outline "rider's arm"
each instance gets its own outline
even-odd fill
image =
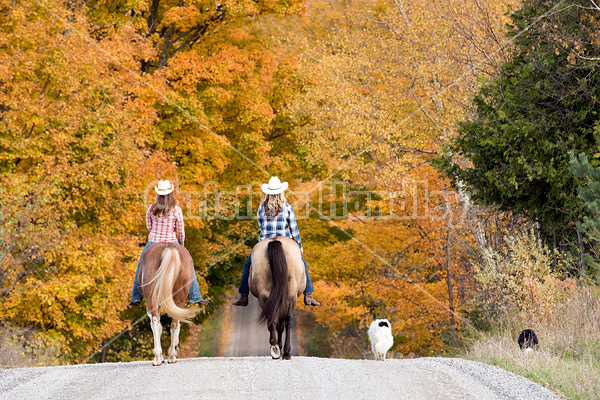
[[[297,242],[301,250],[303,248],[302,247],[300,235],[298,226],[296,221],[295,214],[293,209],[290,204],[289,209],[289,213],[287,219],[287,223],[291,234],[293,239]]]
[[[152,204],[148,209],[146,213],[146,223],[148,231],[151,231],[152,229],[152,221],[153,223],[151,216]]]
[[[183,220],[183,215],[181,209],[177,206],[177,207],[175,211],[176,222],[177,238],[179,244],[184,245],[185,234]]]
[[[263,227],[266,221],[266,219],[264,211],[264,205],[261,203],[258,210],[257,215],[257,221],[259,225],[260,231],[259,241],[263,240],[265,237],[265,231]]]

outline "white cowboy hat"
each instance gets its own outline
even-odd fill
[[[155,190],[157,194],[162,195],[167,195],[174,191],[174,184],[172,183],[168,180],[162,180],[160,181],[159,181],[157,186],[155,186]]]
[[[279,194],[285,191],[288,187],[288,182],[284,182],[282,183],[278,177],[272,176],[274,177],[271,177],[268,184],[262,184],[262,191],[266,194]]]

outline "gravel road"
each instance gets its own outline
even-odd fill
[[[0,369],[0,400],[9,399],[69,400],[74,399],[201,399],[280,399],[284,398],[305,399],[468,399],[559,399],[552,392],[526,379],[496,367],[461,359],[431,358],[387,361],[327,359],[294,356],[291,361],[272,360],[269,355],[268,332],[265,327],[256,323],[260,310],[256,299],[251,295],[249,307],[233,307],[232,328],[228,338],[225,358],[207,358],[183,359],[174,364],[164,364],[158,367],[152,366],[151,361],[70,366],[11,369]],[[294,328],[292,355],[298,355],[296,332]]]
[[[230,306],[233,310],[231,319],[232,327],[227,339],[227,343],[225,351],[225,356],[232,357],[264,356],[270,356],[269,333],[267,328],[264,324],[260,325],[257,322],[260,312],[260,308],[257,298],[250,294],[249,299],[249,303],[247,307],[242,307]],[[290,329],[292,333],[291,340],[291,355],[296,357],[299,353],[295,325]]]
[[[407,360],[387,360],[383,362],[368,360],[323,359],[308,357],[295,357],[290,361],[273,360],[268,357],[244,357],[240,358],[208,358],[184,359],[175,364],[153,367],[150,361],[55,367],[44,367],[0,370],[0,399],[143,399],[280,399],[284,398],[305,399],[481,399],[558,399],[550,391],[526,379],[493,366],[460,359],[426,358]]]

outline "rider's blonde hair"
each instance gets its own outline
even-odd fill
[[[275,218],[283,208],[287,201],[283,192],[278,194],[267,194],[263,203],[265,212],[265,214],[269,220]]]

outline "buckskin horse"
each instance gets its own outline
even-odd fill
[[[171,345],[168,351],[168,363],[175,363],[178,352],[179,336],[181,322],[192,323],[188,320],[198,312],[197,308],[186,309],[184,307],[191,284],[194,278],[194,270],[192,258],[185,247],[176,243],[164,242],[159,242],[148,247],[144,252],[141,258],[141,272],[138,277],[138,285],[143,295],[146,299],[146,308],[150,321],[154,339],[154,356],[153,365],[157,366],[164,362],[161,343],[162,326],[160,322],[160,307],[173,319],[170,327],[171,335]]]
[[[298,244],[292,239],[285,237],[276,237],[262,240],[256,244],[252,251],[249,284],[252,294],[257,297],[261,308],[259,323],[265,323],[270,333],[270,351],[273,359],[282,358],[287,360],[291,359],[290,351],[291,347],[290,341],[291,337],[289,328],[293,317],[297,299],[305,289],[306,283],[305,269]],[[283,348],[283,358],[281,354],[283,334],[285,329],[285,344]]]

